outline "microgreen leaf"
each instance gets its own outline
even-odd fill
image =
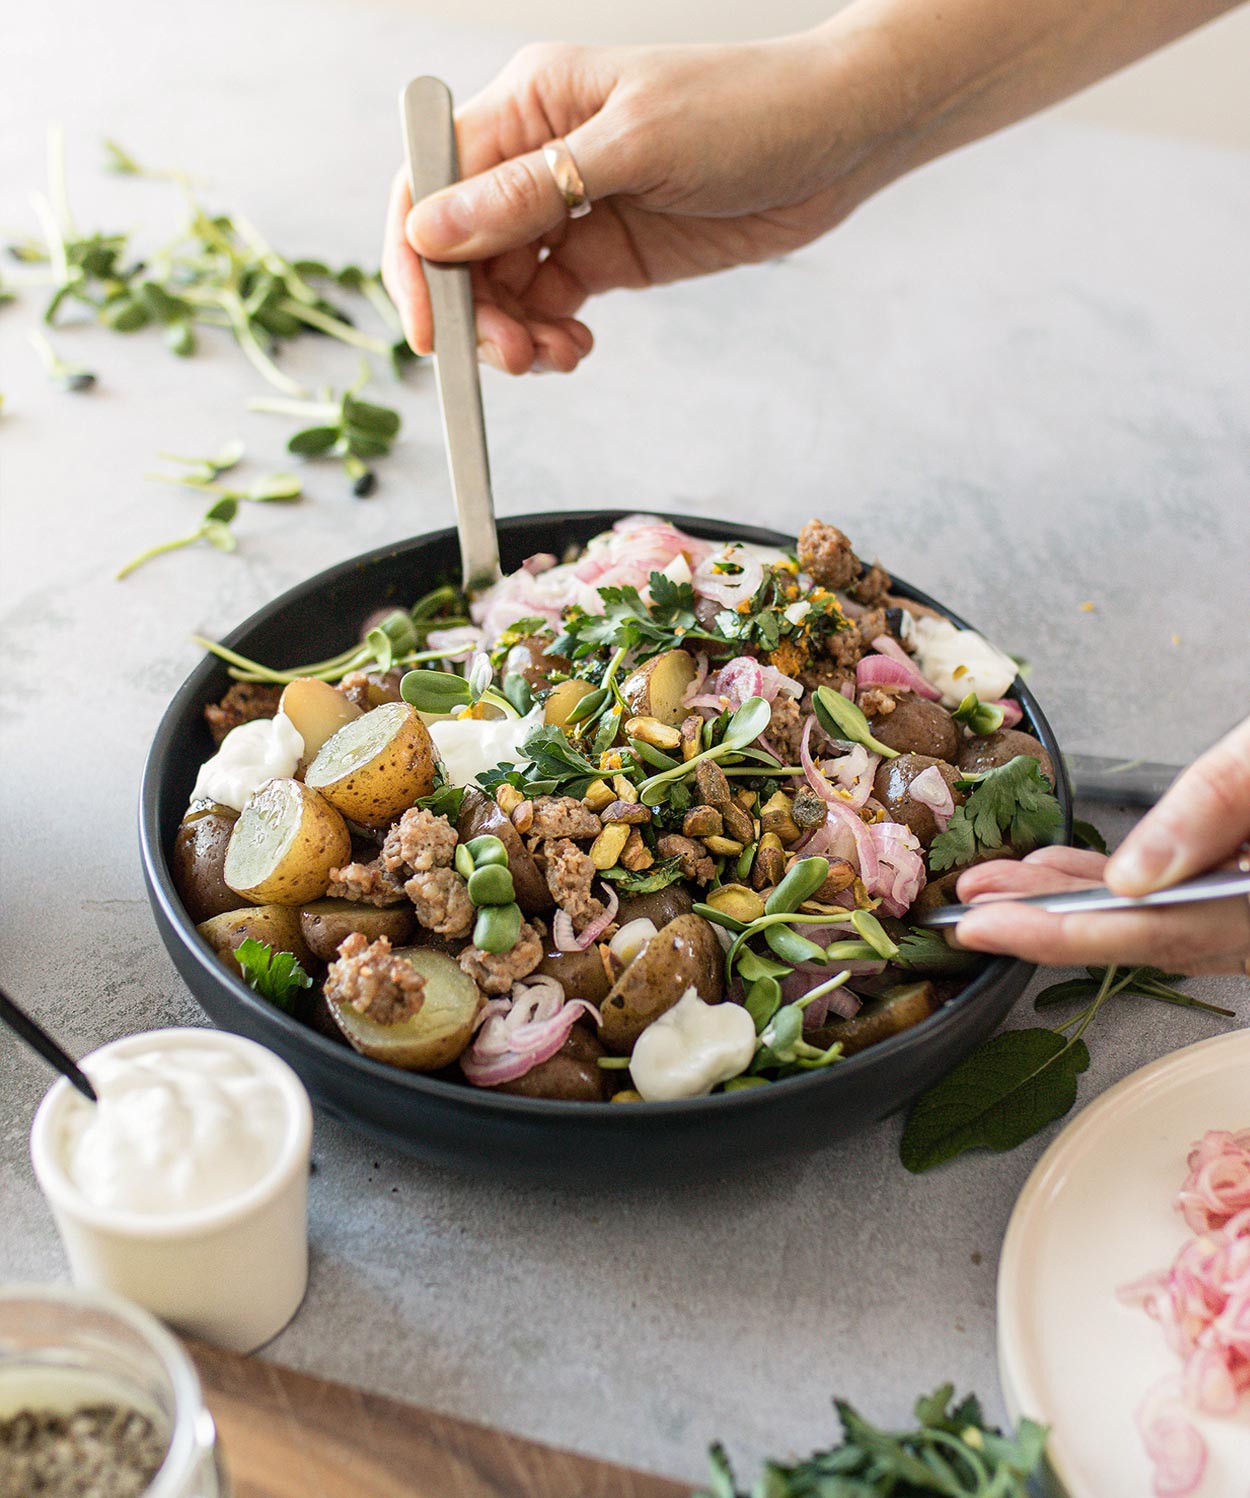
[[[470,686],[465,679],[450,672],[417,669],[407,672],[400,682],[401,697],[419,711],[432,714],[451,713],[471,702]]]
[[[995,731],[1001,727],[1005,716],[1002,708],[993,703],[984,703],[979,700],[976,693],[972,692],[966,695],[952,715],[955,720],[966,725],[974,735],[982,736]]]
[[[812,695],[812,707],[820,726],[828,736],[863,745],[871,751],[887,759],[897,757],[898,751],[878,741],[872,734],[866,717],[860,708],[846,696],[822,684]]]

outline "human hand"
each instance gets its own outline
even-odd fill
[[[1019,862],[1001,860],[980,864],[963,873],[956,886],[961,901],[987,903],[958,924],[955,934],[959,945],[976,951],[1008,954],[1048,965],[1118,964],[1155,966],[1192,975],[1250,972],[1250,898],[1237,897],[1215,902],[1131,912],[1050,914],[1027,907],[996,904],[1005,898],[1106,884],[1119,894],[1136,895],[1163,888],[1223,864],[1250,839],[1250,722],[1249,718],[1190,766],[1111,858],[1063,847],[1042,848]]]
[[[427,354],[433,345],[430,309],[419,257],[472,262],[480,357],[512,374],[545,369],[571,371],[593,346],[592,334],[575,315],[596,292],[674,281],[784,254],[817,237],[847,214],[858,199],[841,180],[857,155],[854,132],[840,129],[832,108],[838,64],[854,47],[834,47],[817,34],[749,45],[618,48],[541,45],[522,50],[491,84],[456,113],[462,182],[412,207],[404,172],[393,184],[383,256],[383,276],[414,350]],[[557,136],[566,139],[595,207],[589,215],[571,221],[539,148]]]

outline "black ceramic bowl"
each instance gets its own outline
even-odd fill
[[[1024,990],[1033,969],[1005,958],[990,961],[955,999],[918,1026],[833,1066],[765,1088],[678,1102],[646,1105],[576,1104],[512,1097],[388,1067],[333,1042],[278,1010],[225,970],[195,931],[174,887],[167,856],[201,763],[214,749],[201,711],[230,685],[223,663],[208,656],[178,691],[160,725],[146,765],[142,789],[140,838],[145,877],[158,928],[182,976],[214,1022],[271,1048],[291,1063],[320,1107],[368,1135],[425,1159],[461,1169],[550,1182],[635,1179],[671,1183],[809,1151],[865,1127],[910,1101],[990,1034]],[[458,570],[457,534],[449,529],[356,557],[305,582],[263,608],[224,641],[248,657],[279,666],[328,657],[356,641],[364,617],[385,604],[407,605]],[[614,523],[620,512],[585,511],[513,517],[498,525],[503,565],[510,570],[533,552],[560,552]],[[794,539],[766,530],[673,515],[672,522],[698,536],[787,546]],[[1044,743],[1055,766],[1063,764],[1054,735],[1028,689],[1018,684],[1025,724]],[[1070,788],[1060,783],[1067,838],[1071,820]],[[941,606],[903,583],[895,591],[936,608]]]

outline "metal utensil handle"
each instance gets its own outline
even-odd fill
[[[437,381],[460,543],[464,588],[469,594],[489,585],[501,575],[478,367],[473,299],[468,266],[422,261],[431,306]],[[410,189],[413,203],[460,180],[450,89],[439,79],[428,76],[411,80],[401,92],[400,104]]]
[[[1102,886],[997,900],[992,903],[1022,906],[1054,913],[1142,910],[1250,895],[1250,872],[1226,869],[1195,877],[1164,889],[1137,896],[1120,896]],[[972,910],[982,906],[949,905],[920,914],[915,924],[933,927],[954,925]]]

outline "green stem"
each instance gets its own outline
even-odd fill
[[[290,396],[303,397],[307,395],[306,389],[297,381],[283,373],[268,356],[258,342],[250,327],[242,301],[237,292],[225,290],[221,297],[221,304],[229,317],[236,339],[245,355],[266,381]]]
[[[249,410],[267,414],[287,415],[303,419],[311,419],[327,422],[338,420],[339,410],[337,404],[307,400],[286,400],[274,398],[260,397],[249,399],[247,406]]]
[[[366,277],[362,286],[363,294],[373,307],[382,322],[393,334],[398,335],[403,331],[396,309],[381,283],[374,277]]]
[[[49,194],[61,234],[66,237],[72,236],[75,231],[69,204],[65,163],[64,132],[60,124],[49,127],[47,142],[47,157]]]
[[[115,574],[115,580],[122,580],[142,565],[162,554],[194,544],[203,534],[202,530],[198,530],[186,536],[153,546],[141,553],[126,564]]]
[[[50,205],[43,194],[34,193],[29,200],[44,232],[50,265],[57,285],[63,287],[69,283],[69,268],[65,243]]]
[[[389,346],[381,340],[360,332],[346,323],[302,302],[287,298],[278,303],[279,309],[317,329],[350,345],[383,357],[389,353]]]

